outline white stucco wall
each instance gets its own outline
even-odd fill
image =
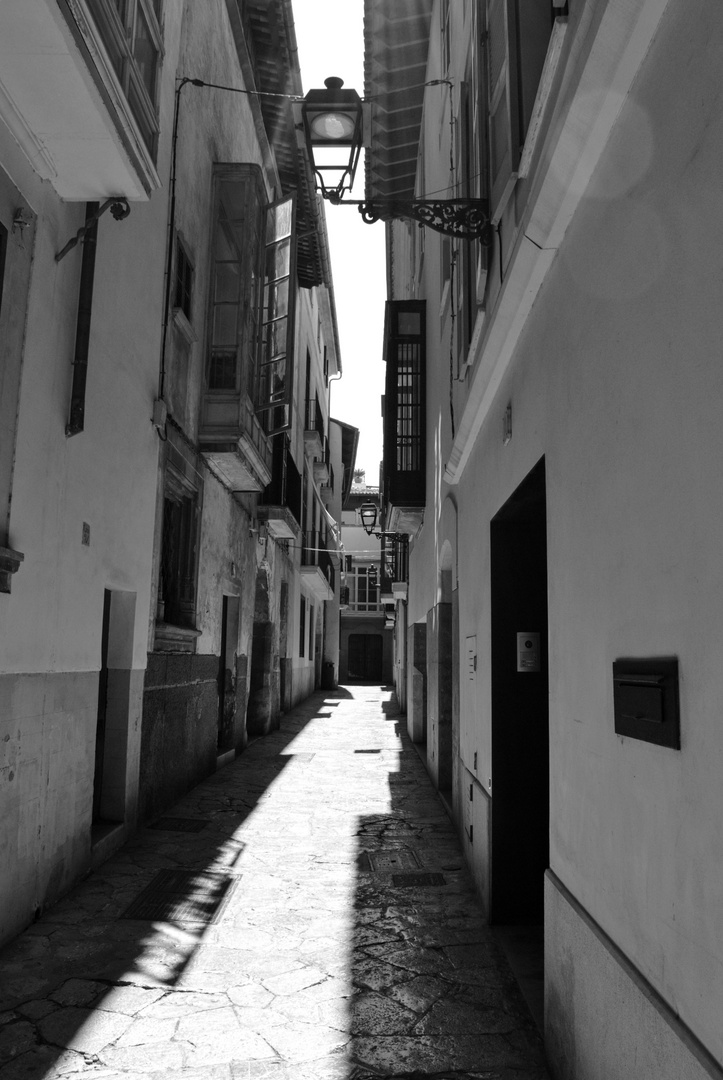
[[[0,133],[0,164],[37,215],[22,367],[8,541],[25,556],[10,593],[0,596],[0,727],[3,751],[0,761],[0,849],[3,867],[0,936],[4,939],[30,921],[35,910],[56,898],[87,868],[90,859],[94,761],[104,590],[130,598],[123,630],[122,661],[109,654],[109,665],[122,683],[123,716],[112,701],[109,751],[124,763],[109,779],[117,820],[133,825],[137,797],[142,681],[146,660],[159,442],[151,421],[159,368],[167,209],[166,192],[132,204],[130,216],[119,222],[106,212],[98,227],[83,433],[66,438],[76,324],[81,244],[56,263],[55,255],[84,223],[85,203],[61,202],[50,183],[39,178],[3,127]],[[165,7],[166,53],[161,79],[162,115],[172,104],[182,5],[174,1]],[[158,171],[168,176],[171,125],[166,125],[159,152]],[[90,544],[82,544],[84,522],[90,529]]]
[[[720,615],[723,587],[719,552],[723,513],[719,494],[723,439],[720,421],[723,242],[720,188],[716,179],[723,149],[718,63],[723,45],[723,13],[716,5],[671,3],[623,106],[609,144],[540,290],[456,490],[459,508],[460,642],[476,634],[480,667],[471,692],[461,677],[461,760],[484,785],[490,777],[490,520],[538,461],[545,457],[547,485],[551,774],[551,870],[715,1059],[723,1063],[723,932],[720,921],[722,788]],[[680,660],[682,749],[678,752],[614,735],[611,662],[618,657],[672,656]],[[430,299],[428,322],[429,463],[425,523],[411,558],[409,618],[415,622],[431,604],[446,486],[438,477],[450,448],[447,357],[436,304]],[[615,990],[601,975],[596,1006],[604,1016]],[[501,420],[508,402],[512,405],[512,440],[504,446]],[[431,270],[425,283],[429,298],[440,296]]]

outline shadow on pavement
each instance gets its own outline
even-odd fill
[[[343,690],[314,695],[285,718],[283,729],[252,742],[241,756],[200,784],[173,807],[174,818],[164,818],[140,830],[120,851],[0,952],[0,1080],[36,1080],[92,1066],[92,1054],[120,1035],[138,1010],[156,1002],[184,976],[184,989],[195,989],[189,965],[239,877],[235,868],[245,845],[233,835],[263,800],[294,756],[284,752],[307,724],[348,694]],[[127,918],[124,913],[163,872],[171,890],[151,900],[142,918]],[[247,767],[234,775],[237,762],[256,763],[252,778]],[[201,831],[188,832],[204,821]]]
[[[359,818],[355,923],[352,962],[353,999],[350,1079],[411,1077],[490,1080],[548,1080],[541,1039],[494,931],[486,924],[453,827],[408,736],[394,699],[382,705],[387,720],[396,720],[395,730],[407,751],[402,755],[382,749],[388,758],[388,812]]]

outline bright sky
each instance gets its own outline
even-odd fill
[[[383,393],[384,365],[382,359],[382,343],[386,279],[383,224],[365,225],[355,207],[337,207],[327,204],[326,215],[331,251],[332,269],[340,338],[343,379],[331,383],[331,413],[334,418],[358,427],[360,434],[356,466],[365,470],[367,484],[377,485],[382,451],[381,397]],[[313,88],[323,88],[325,79],[332,75],[343,78],[346,86],[357,90],[363,97],[363,0],[294,0],[293,7],[304,93]],[[363,155],[351,197],[363,198]]]

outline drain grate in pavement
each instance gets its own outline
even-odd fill
[[[162,831],[183,832],[190,833],[199,832],[204,829],[209,822],[207,819],[184,818],[172,817],[165,817],[148,826],[150,829]]]
[[[381,754],[381,749],[357,749],[353,751],[356,754]]]
[[[418,873],[404,873],[392,875],[392,883],[394,887],[402,888],[441,886],[447,885],[443,874],[435,872],[420,872]]]
[[[301,763],[308,763],[314,758],[315,754],[306,752],[304,753],[283,753],[278,756],[282,758]]]
[[[389,873],[394,871],[417,870],[421,864],[414,851],[407,849],[396,849],[394,850],[368,853],[369,861],[373,871],[379,873]]]
[[[153,880],[131,904],[120,918],[126,919],[177,922],[192,922],[210,924],[217,922],[240,878],[220,872],[184,870],[160,870]]]

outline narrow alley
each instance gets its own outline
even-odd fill
[[[486,926],[451,823],[408,736],[391,692],[375,686],[356,686],[314,695],[282,718],[280,730],[254,742],[244,754],[193,790],[0,953],[0,1077],[4,1080],[53,1080],[59,1078],[178,1080],[362,1080],[367,1077],[472,1077],[476,1080],[543,1080],[547,1076],[539,1036],[493,930]]]

